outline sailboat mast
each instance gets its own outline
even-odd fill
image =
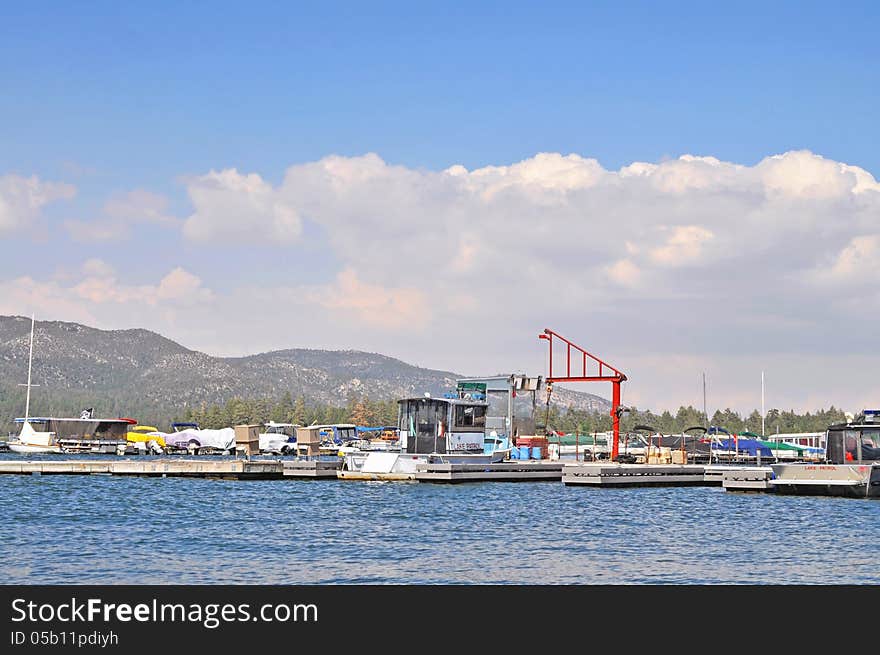
[[[31,384],[32,361],[33,355],[34,329],[35,319],[32,313],[32,321],[30,337],[27,386],[26,399],[25,424],[27,423],[29,418],[29,407]]]
[[[702,375],[703,391],[703,407],[704,419],[706,422],[706,427],[709,427],[708,421],[708,417],[706,403],[706,376],[704,371]]]
[[[761,373],[761,421],[762,423],[761,430],[762,438],[765,434],[765,406],[764,393],[765,389],[764,382],[764,370]]]

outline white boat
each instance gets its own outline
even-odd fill
[[[493,447],[486,453],[486,422],[487,402],[470,398],[453,397],[435,398],[426,393],[423,397],[406,398],[398,401],[400,434],[397,448],[393,451],[352,447],[338,450],[344,461],[338,476],[342,479],[375,480],[414,480],[419,464],[438,463],[490,463],[503,460],[510,452],[510,447],[494,449],[495,437],[490,434]]]
[[[844,424],[833,425],[828,428],[825,439],[826,447],[825,458],[820,462],[778,463],[771,465],[773,473],[772,484],[774,492],[783,494],[820,495],[880,498],[880,410],[865,410],[861,416]]]
[[[264,424],[265,430],[259,434],[259,449],[261,453],[285,455],[296,451],[296,427],[302,427],[297,424],[270,421]]]
[[[117,453],[120,447],[124,448],[127,442],[127,433],[130,426],[137,422],[132,419],[100,419],[92,418],[92,409],[84,410],[79,418],[55,417],[33,417],[29,415],[30,391],[32,386],[32,364],[33,360],[35,319],[33,315],[30,338],[25,416],[16,420],[22,427],[18,438],[7,443],[11,452],[33,454],[78,452]],[[44,429],[37,429],[33,426],[40,426]]]
[[[33,314],[30,337],[25,415],[21,431],[17,439],[8,442],[8,447],[10,451],[18,453],[36,454],[47,453],[60,453],[62,448],[57,444],[54,432],[39,432],[33,429],[29,421],[29,404],[30,398],[34,335],[35,318]]]
[[[236,445],[234,428],[204,429],[195,423],[174,422],[172,426],[173,432],[157,432],[156,434],[162,437],[166,445],[166,451],[184,451],[194,454],[204,454],[212,452],[228,453],[235,450]]]
[[[20,433],[17,439],[9,442],[8,446],[10,451],[17,453],[32,454],[58,453],[62,452],[61,447],[57,442],[54,432],[46,431],[36,431],[28,420],[25,420]]]
[[[340,479],[349,480],[369,480],[402,481],[415,479],[418,465],[428,463],[428,454],[415,454],[400,452],[364,451],[345,453],[343,467],[336,473]]]

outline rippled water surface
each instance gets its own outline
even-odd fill
[[[880,501],[729,493],[719,488],[585,489],[554,483],[489,483],[450,485],[324,481],[226,481],[96,476],[1,476],[0,481],[0,579],[9,584],[103,583],[247,583],[270,584],[329,583],[723,584],[880,584],[876,546],[880,538]]]

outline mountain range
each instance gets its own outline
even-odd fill
[[[78,412],[84,407],[94,407],[96,416],[168,417],[178,415],[188,407],[225,402],[232,398],[279,398],[288,392],[295,398],[303,396],[307,402],[343,406],[353,397],[386,400],[429,392],[435,394],[454,389],[456,379],[464,376],[451,372],[417,367],[381,354],[349,350],[286,349],[240,357],[216,357],[190,349],[156,333],[143,329],[102,330],[69,321],[36,321],[33,365],[31,403],[31,415]],[[31,319],[17,316],[0,316],[0,422],[11,423],[12,418],[23,415],[26,382]],[[556,386],[551,401],[562,408],[607,412],[611,405],[605,398]]]

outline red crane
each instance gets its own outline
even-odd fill
[[[613,386],[611,415],[613,422],[613,438],[611,456],[613,462],[617,459],[619,451],[619,432],[621,383],[627,380],[626,375],[614,367],[601,360],[562,336],[549,329],[545,329],[537,338],[549,341],[549,359],[548,374],[546,378],[548,385],[548,403],[553,382],[611,382]],[[557,375],[553,367],[553,353],[554,339],[566,346],[565,369],[563,376],[560,370]],[[580,367],[580,376],[576,373]],[[575,375],[571,374],[574,367]]]

